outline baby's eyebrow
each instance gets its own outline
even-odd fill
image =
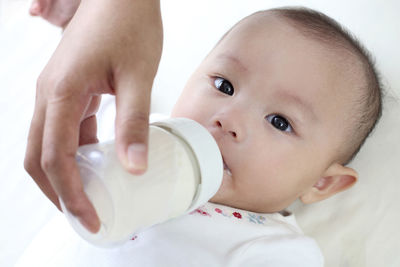
[[[240,70],[244,72],[248,72],[248,68],[235,56],[229,53],[222,53],[217,56],[217,59],[225,61],[229,61],[231,63],[235,66],[239,68]]]
[[[307,115],[311,120],[316,121],[317,117],[315,112],[311,104],[302,98],[297,95],[291,93],[284,90],[279,90],[276,94],[276,96],[280,99],[285,102],[290,102],[290,103],[295,105]]]

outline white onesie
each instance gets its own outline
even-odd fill
[[[80,238],[68,224],[63,216],[58,216],[42,230],[30,245],[17,263],[16,267],[92,267],[123,267],[131,266],[150,267],[189,266],[208,267],[221,266],[225,267],[248,266],[278,267],[297,266],[318,267],[323,266],[323,259],[320,249],[314,240],[304,235],[298,226],[293,215],[284,216],[279,213],[263,214],[251,212],[212,203],[208,203],[191,213],[155,226],[137,234],[133,239],[119,248],[107,249],[95,247]]]

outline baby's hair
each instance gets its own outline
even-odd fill
[[[302,33],[304,36],[312,38],[334,49],[343,49],[353,55],[360,65],[364,76],[364,81],[360,88],[361,94],[356,103],[357,111],[354,115],[358,117],[350,132],[349,141],[346,145],[345,153],[342,154],[339,160],[341,164],[348,164],[357,154],[367,138],[375,127],[381,116],[382,112],[382,92],[380,78],[371,55],[367,49],[348,31],[335,20],[320,12],[308,8],[300,7],[282,7],[260,12],[271,12],[279,17],[286,19],[286,21]]]

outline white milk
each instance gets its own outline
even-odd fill
[[[149,130],[148,169],[146,173],[140,176],[131,174],[126,171],[118,160],[114,146],[114,142],[86,145],[79,148],[76,156],[85,191],[96,210],[101,222],[101,228],[98,233],[93,234],[86,230],[66,209],[61,200],[63,210],[74,229],[86,240],[98,246],[113,246],[123,243],[131,238],[139,231],[145,228],[168,220],[191,211],[208,201],[217,191],[222,181],[223,171],[222,159],[217,144],[208,131],[199,124],[191,120],[182,118],[174,118],[153,123]]]

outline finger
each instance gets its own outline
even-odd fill
[[[90,96],[84,97],[71,94],[66,96],[60,96],[56,99],[48,102],[46,113],[46,119],[44,127],[42,155],[42,167],[56,192],[62,199],[66,207],[74,216],[78,218],[87,229],[92,232],[97,232],[100,226],[99,220],[93,206],[84,192],[78,168],[75,160],[75,156],[78,145],[79,137],[79,129],[81,117],[86,107],[85,103],[88,103]]]
[[[58,197],[51,185],[47,177],[43,171],[40,163],[42,147],[42,142],[43,130],[45,119],[45,113],[46,109],[44,104],[41,103],[37,100],[33,117],[31,123],[29,132],[26,152],[24,162],[24,168],[33,179],[39,187],[44,194],[54,203],[59,210],[61,210],[59,202]]]
[[[38,0],[33,0],[31,5],[29,9],[29,11],[30,15],[34,16],[38,16],[41,15],[42,9],[41,2]]]
[[[116,83],[116,148],[120,159],[127,170],[134,174],[140,174],[146,171],[147,165],[148,122],[151,90],[152,82],[144,82],[134,79],[130,73],[129,75],[117,77]]]
[[[96,114],[99,108],[101,97],[100,95],[94,95],[96,96],[92,96],[89,104],[87,107],[83,120],[80,125],[79,138],[79,146],[87,144],[98,143],[97,134],[97,123],[95,114]]]
[[[94,95],[90,98],[90,102],[86,109],[84,113],[84,119],[86,119],[88,117],[92,116],[96,114],[99,108],[101,100],[101,95]]]
[[[96,116],[92,115],[81,122],[80,128],[79,139],[79,146],[83,145],[88,144],[98,143],[97,134],[97,125]]]

